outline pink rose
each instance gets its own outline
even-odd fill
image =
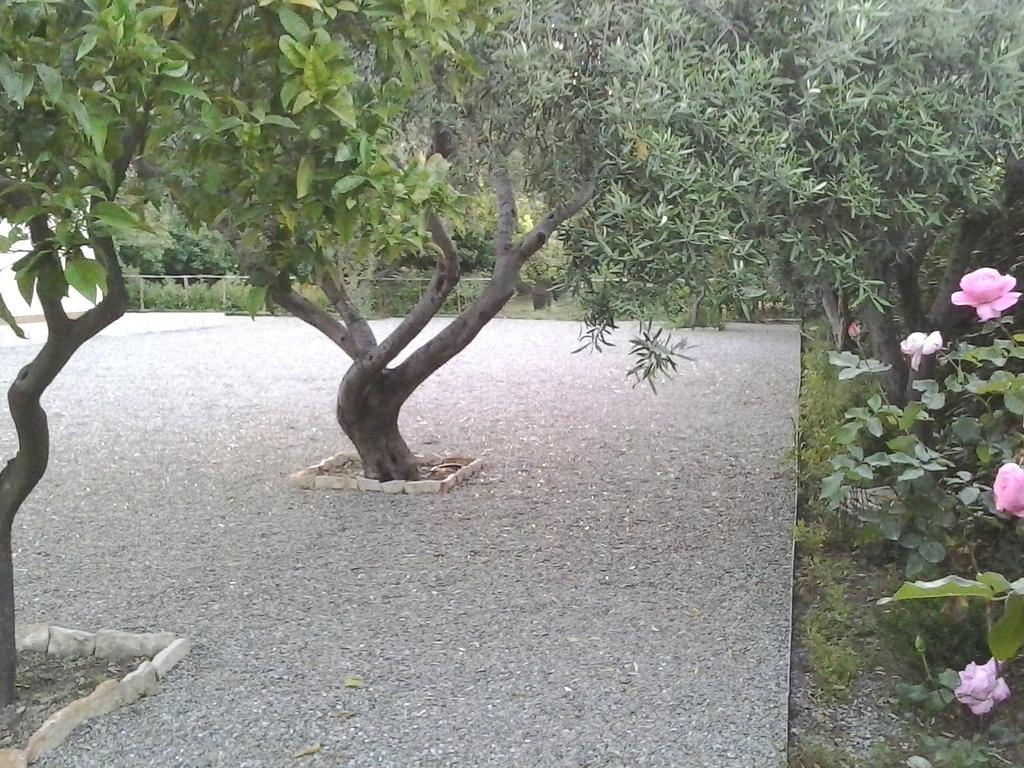
[[[852,339],[856,339],[860,336],[861,330],[859,325],[857,321],[854,321],[849,324],[848,329],[847,328],[848,336]]]
[[[1015,463],[1005,463],[998,471],[994,483],[993,488],[997,513],[1002,517],[1009,518],[1013,517],[1024,518],[1024,468]]]
[[[954,691],[957,700],[968,707],[976,715],[985,715],[991,712],[995,705],[1004,701],[1010,696],[1010,691],[1004,679],[999,676],[998,664],[994,658],[984,665],[980,666],[973,662],[969,663],[965,669],[959,673],[960,683]]]
[[[902,353],[911,358],[910,365],[913,370],[918,371],[923,356],[934,354],[942,348],[943,340],[940,332],[936,331],[926,335],[921,332],[912,333],[900,344]]]
[[[1013,290],[1016,285],[1016,279],[1008,275],[1003,275],[993,268],[981,268],[965,275],[960,282],[961,290],[953,293],[951,299],[953,304],[959,306],[970,306],[975,308],[978,318],[983,321],[1000,317],[1002,312],[1014,306],[1020,298],[1022,294]]]

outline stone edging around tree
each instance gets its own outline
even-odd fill
[[[170,633],[131,633],[112,630],[101,630],[95,633],[42,624],[25,624],[16,626],[16,649],[71,657],[94,656],[112,659],[144,656],[150,658],[119,680],[107,680],[99,684],[91,694],[70,703],[51,715],[31,737],[25,749],[0,749],[0,768],[23,768],[59,747],[75,728],[90,718],[111,712],[133,703],[142,697],[157,693],[160,682],[172,668],[187,656],[191,648],[190,641]]]
[[[337,466],[358,461],[358,455],[353,453],[341,453],[290,475],[287,482],[293,487],[305,490],[353,490],[413,495],[426,494],[443,494],[462,484],[482,469],[483,463],[481,459],[431,454],[416,456],[422,465],[438,465],[447,461],[460,464],[460,468],[442,480],[431,479],[414,481],[399,480],[382,482],[359,475],[352,476],[323,474]]]

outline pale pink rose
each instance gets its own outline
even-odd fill
[[[966,274],[960,281],[961,290],[953,293],[951,298],[953,305],[974,307],[980,320],[985,321],[1000,317],[1002,313],[1016,304],[1022,294],[1013,290],[1016,286],[1016,279],[1009,275],[1003,275],[994,269],[985,267]]]
[[[910,365],[913,370],[917,371],[923,357],[934,354],[942,348],[943,340],[940,332],[936,331],[927,335],[921,332],[913,332],[900,344],[902,353],[911,358]]]
[[[848,334],[851,339],[856,339],[860,336],[861,330],[859,325],[857,321],[852,321],[849,325],[847,330]]]
[[[1001,517],[1010,518],[1015,517],[1024,518],[1024,468],[1015,463],[1006,463],[998,470],[993,486],[996,510]]]
[[[984,665],[980,666],[973,662],[969,663],[965,669],[959,673],[960,683],[954,691],[957,700],[968,707],[976,715],[985,715],[991,712],[995,705],[1009,699],[1010,691],[1004,679],[999,676],[998,662],[994,658]]]

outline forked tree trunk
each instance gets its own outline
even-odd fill
[[[337,403],[337,416],[339,424],[358,452],[362,463],[362,472],[366,477],[383,481],[419,479],[419,464],[400,433],[398,422],[399,412],[407,397],[394,389],[389,382],[390,372],[386,370],[378,373],[366,374],[356,364],[343,379],[339,389]]]

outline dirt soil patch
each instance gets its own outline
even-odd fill
[[[99,683],[109,679],[118,679],[137,666],[142,659],[103,659],[92,656],[71,658],[33,651],[22,651],[18,653],[17,698],[16,704],[0,709],[0,748],[24,748],[30,736],[53,714],[66,705],[91,693]]]

